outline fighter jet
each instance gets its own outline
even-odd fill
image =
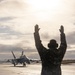
[[[23,66],[26,66],[26,62],[28,64],[30,64],[30,60],[24,55],[24,51],[22,51],[22,53],[20,57],[18,58],[16,58],[15,53],[14,55],[13,51],[11,51],[14,58],[14,59],[11,60],[11,63],[15,65],[14,66],[18,65],[19,64],[23,64]]]

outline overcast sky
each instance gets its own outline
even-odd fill
[[[53,38],[56,39],[59,44],[60,44],[60,34],[59,29],[61,25],[63,25],[65,29],[65,32],[68,44],[68,49],[75,49],[75,0],[0,0],[0,44],[8,45],[12,45],[19,46],[23,48],[30,48],[35,49],[34,36],[33,37],[34,29],[35,24],[38,24],[41,29],[40,30],[40,35],[42,42],[46,48],[46,46],[49,40]]]

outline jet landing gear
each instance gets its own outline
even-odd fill
[[[23,66],[26,67],[26,63],[24,61]]]
[[[14,68],[16,66],[15,62],[14,64]]]

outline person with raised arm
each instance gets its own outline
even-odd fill
[[[58,44],[55,39],[51,39],[48,44],[48,49],[44,47],[41,40],[40,39],[39,31],[40,29],[38,25],[36,23],[34,30],[36,31],[34,33],[35,45],[39,54],[40,58],[42,62],[42,68],[41,75],[61,75],[61,63],[67,48],[67,46],[66,39],[64,31],[64,28],[61,24],[59,31],[60,31],[60,40],[61,42],[59,47],[58,48]]]

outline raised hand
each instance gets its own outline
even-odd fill
[[[40,28],[39,27],[36,23],[35,28],[35,32],[38,32]]]
[[[59,31],[62,33],[64,33],[64,28],[61,24]]]

